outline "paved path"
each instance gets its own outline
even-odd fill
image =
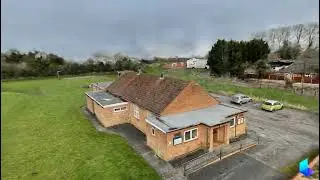
[[[257,144],[257,140],[255,139],[245,138],[241,138],[241,140],[231,143],[228,145],[221,146],[221,149],[219,148],[214,149],[212,152],[206,152],[208,153],[202,155],[195,159],[183,164],[184,168],[186,169],[185,174],[190,174],[202,168],[208,164],[217,160],[219,160],[220,156],[220,149],[221,151],[221,155],[222,157],[227,156],[236,152],[240,150],[240,148],[244,149],[249,148],[254,148],[253,146]]]
[[[163,179],[168,180],[185,180],[186,178],[183,174],[182,168],[175,168],[169,163],[165,161],[164,161],[155,155],[152,151],[146,144],[146,140],[144,134],[138,130],[133,126],[132,125],[127,123],[127,124],[118,125],[110,128],[104,128],[98,121],[95,116],[94,116],[85,109],[87,108],[83,108],[85,114],[88,118],[94,127],[100,132],[105,132],[111,134],[116,134],[121,136],[127,140],[130,146],[132,146],[134,150],[142,156],[159,174]]]
[[[239,153],[229,157],[216,163],[209,165],[198,171],[189,175],[187,180],[226,180],[224,179],[233,180],[283,180],[287,179],[285,176],[278,172],[274,169],[267,166],[266,165],[243,153]]]

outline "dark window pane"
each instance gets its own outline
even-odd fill
[[[187,131],[185,134],[185,140],[189,140],[191,138],[190,131]]]
[[[233,118],[230,122],[230,126],[234,126],[234,120]]]
[[[197,136],[197,129],[193,129],[195,130],[192,130],[192,138],[196,138]]]

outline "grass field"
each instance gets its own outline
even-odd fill
[[[225,78],[219,78],[201,77],[201,73],[205,70],[186,70],[182,69],[170,70],[166,70],[162,69],[160,65],[155,64],[148,67],[145,70],[147,73],[159,75],[161,72],[165,72],[166,76],[174,77],[186,80],[194,80],[198,82],[202,87],[206,88],[207,91],[219,94],[230,95],[237,93],[242,93],[246,94],[250,96],[257,101],[261,101],[269,99],[277,100],[283,103],[287,107],[296,109],[312,111],[319,112],[319,102],[315,97],[301,96],[284,90],[273,88],[256,88],[241,86],[235,84],[229,79]]]
[[[160,179],[156,172],[130,147],[124,139],[118,136],[97,132],[83,114],[80,108],[85,105],[85,98],[83,93],[89,89],[80,87],[89,83],[108,80],[110,78],[104,77],[91,77],[73,78],[58,80],[54,79],[8,82],[2,83],[1,102],[1,173],[2,179],[149,179]]]

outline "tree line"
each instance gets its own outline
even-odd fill
[[[253,39],[249,41],[239,41],[231,40],[227,41],[223,39],[218,39],[211,49],[208,54],[208,64],[210,68],[212,75],[221,76],[226,75],[231,76],[235,76],[240,77],[244,75],[244,71],[249,65],[256,64],[263,66],[265,65],[262,60],[259,64],[259,60],[267,59],[270,50],[269,46],[267,42],[261,39]]]
[[[281,26],[279,27],[253,33],[252,36],[253,39],[262,39],[266,41],[269,45],[271,50],[281,58],[284,59],[297,59],[305,49],[314,49],[319,50],[319,22],[310,22],[310,23],[290,25],[286,26]]]
[[[125,70],[132,70],[137,71],[140,66],[138,62],[131,60],[128,56],[116,54],[112,60],[106,61],[100,59],[95,56],[88,59],[84,62],[79,62],[69,61],[55,54],[51,53],[44,53],[37,51],[32,51],[25,53],[20,52],[17,50],[10,50],[5,53],[1,53],[1,73],[2,79],[24,77],[54,76],[55,76],[59,70],[60,74],[75,75],[96,72],[111,72]]]

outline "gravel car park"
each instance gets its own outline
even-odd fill
[[[250,172],[255,172],[256,174],[260,174],[259,179],[277,179],[275,178],[269,178],[274,175],[282,179],[281,175],[277,175],[282,167],[286,166],[293,163],[298,159],[306,155],[306,153],[313,149],[319,149],[319,114],[290,109],[285,109],[271,113],[261,110],[261,103],[250,102],[242,106],[248,110],[246,118],[248,125],[248,130],[249,134],[254,134],[260,137],[260,143],[254,148],[244,154],[249,157],[243,156],[244,160],[254,164],[260,164],[252,160],[254,159],[262,163],[258,166],[251,166],[249,170],[246,166],[235,166],[229,167],[228,173],[236,175],[239,172],[243,172],[248,175],[246,179],[255,179],[253,178],[249,178]],[[188,179],[201,179],[205,174],[210,177],[210,173],[206,173],[206,171],[215,172],[215,169],[220,168],[219,164],[214,164],[209,168],[213,168],[197,174],[195,173]],[[223,103],[231,105],[231,98],[226,96],[221,96],[213,94],[211,95],[216,97]],[[276,171],[269,170],[266,172],[265,168],[261,168],[262,164],[269,168],[270,168]],[[223,179],[236,179],[231,177],[223,177]],[[212,175],[211,179],[215,178],[217,175]]]

